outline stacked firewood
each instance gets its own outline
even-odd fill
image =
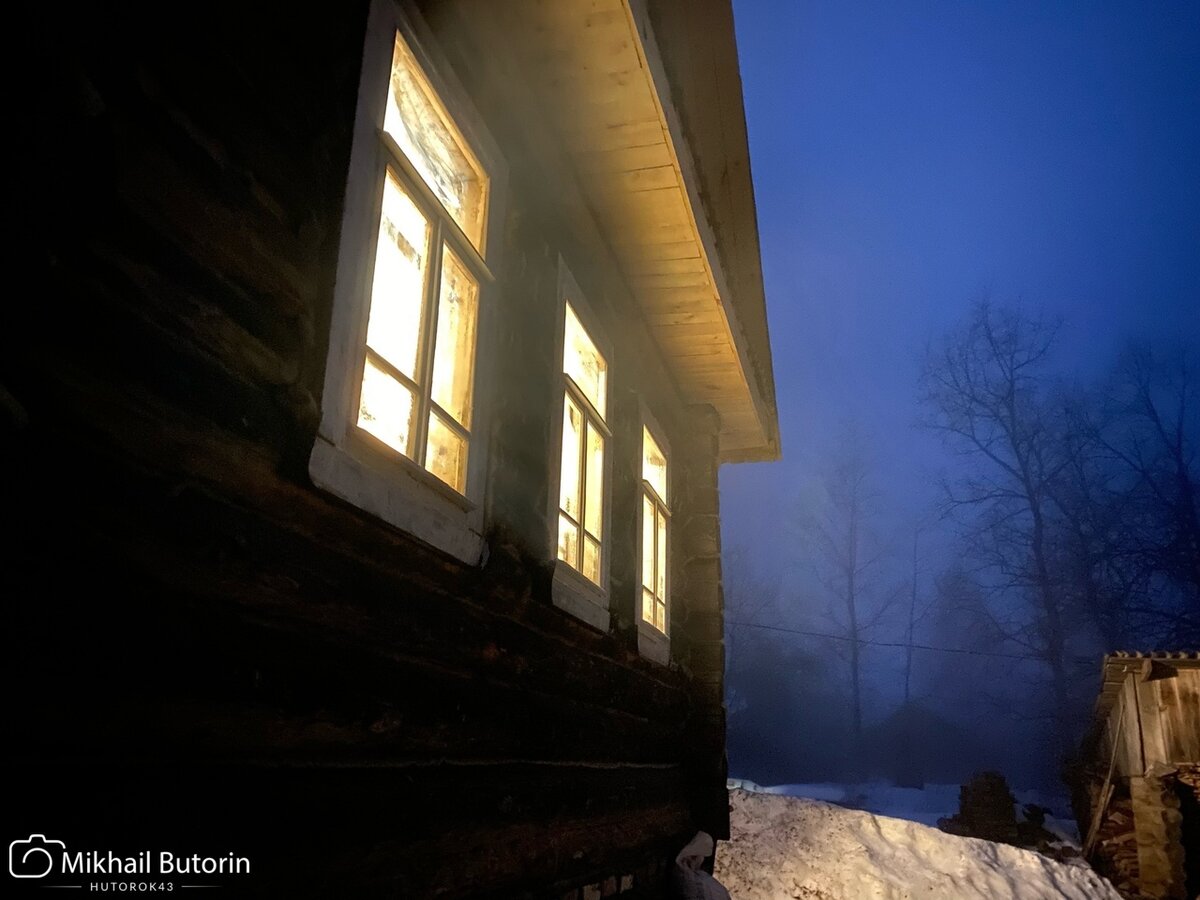
[[[1198,802],[1200,802],[1200,765],[1185,765],[1178,768],[1177,777],[1179,782],[1190,787],[1194,794]]]
[[[1100,826],[1093,859],[1095,868],[1106,877],[1127,900],[1137,900],[1142,896],[1135,887],[1139,876],[1137,843],[1134,828],[1132,802],[1129,797],[1117,795],[1111,800],[1105,817]]]
[[[980,772],[960,788],[960,809],[958,814],[938,821],[939,828],[949,833],[1016,845],[1019,841],[1014,798],[1003,776],[995,772]]]

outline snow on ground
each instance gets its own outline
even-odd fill
[[[718,848],[715,875],[736,900],[1017,900],[1121,900],[1113,888],[1089,868],[1058,863],[1032,851],[946,834],[918,823],[845,808],[821,801],[731,789],[731,840]]]
[[[956,784],[928,784],[923,788],[901,788],[883,780],[850,784],[826,783],[808,783],[761,786],[747,780],[730,779],[729,788],[740,787],[750,791],[827,801],[847,808],[864,810],[880,815],[911,820],[935,827],[939,818],[951,816],[958,811],[960,786]],[[1036,804],[1053,811],[1058,816],[1048,815],[1044,827],[1066,842],[1078,846],[1079,838],[1075,822],[1069,818],[1069,806],[1065,798],[1048,796],[1035,791],[1017,790],[1015,794],[1017,818],[1023,818],[1021,811],[1026,804]]]

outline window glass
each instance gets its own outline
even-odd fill
[[[606,415],[607,364],[584,329],[569,302],[566,307],[564,331],[564,371],[574,382],[602,418]]]
[[[665,456],[647,428],[643,428],[643,479],[649,483],[663,501],[667,501],[667,480],[666,469],[667,465]]]
[[[415,381],[419,343],[423,322],[423,293],[426,274],[430,224],[414,203],[393,172],[389,170],[385,179],[368,324],[367,345],[409,378]]]
[[[655,550],[656,546],[655,527],[655,518],[656,512],[655,505],[649,496],[643,495],[643,510],[642,514],[643,528],[642,555],[642,583],[644,587],[653,590],[655,581]]]
[[[449,214],[476,248],[480,251],[488,194],[488,180],[464,139],[447,114],[404,41],[397,35],[395,43],[384,128]]]
[[[467,451],[467,441],[452,429],[436,412],[431,412],[429,419],[425,465],[428,471],[461,493],[465,490]]]
[[[413,428],[414,397],[412,391],[377,365],[369,356],[364,367],[357,424],[389,446],[402,453],[408,454]]]
[[[593,423],[589,422],[587,426],[586,469],[586,494],[584,508],[584,524],[587,531],[596,538],[601,537],[603,502],[604,437]]]
[[[563,367],[568,382],[564,394],[564,420],[562,437],[559,502],[560,515],[559,558],[566,561],[597,585],[602,584],[602,549],[605,503],[605,449],[607,433],[603,425],[607,372],[606,364],[568,302],[565,307]]]
[[[469,427],[479,285],[449,247],[444,246],[436,334],[432,394],[433,401],[464,427]]]
[[[581,477],[580,458],[582,443],[583,422],[581,413],[568,397],[565,401],[564,414],[560,487],[560,509],[577,522],[580,518],[580,499]]]
[[[472,410],[481,277],[489,274],[451,223],[457,223],[478,248],[486,216],[487,178],[435,94],[401,36],[396,34],[384,130],[396,141],[382,175],[381,209],[366,329],[366,347],[357,424],[460,493],[465,494]],[[440,201],[433,203],[415,178],[419,176]],[[415,175],[394,153],[397,146],[416,171]]]
[[[558,558],[564,561],[574,568],[579,569],[578,542],[578,529],[566,516],[560,515],[559,520],[559,531]]]
[[[657,537],[656,560],[656,576],[655,591],[657,598],[661,601],[665,601],[666,593],[666,582],[667,568],[666,564],[667,552],[667,520],[662,510],[658,508],[656,517]]]
[[[644,427],[642,470],[644,486],[642,494],[642,539],[641,568],[643,619],[657,629],[666,633],[669,510],[666,504],[668,482],[667,459],[661,448],[648,429]]]

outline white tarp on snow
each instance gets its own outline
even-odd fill
[[[889,818],[808,799],[732,790],[731,840],[718,846],[715,875],[737,900],[1044,900],[1121,900],[1114,889],[1089,868],[1058,863],[1034,852],[980,840],[957,837],[911,821]]]

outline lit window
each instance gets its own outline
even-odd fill
[[[383,444],[416,463],[460,493],[465,493],[471,422],[472,392],[480,283],[488,275],[481,256],[489,187],[487,175],[443,106],[402,37],[396,33],[382,139],[387,159],[375,252],[356,424]]]
[[[567,302],[565,312],[563,369],[566,385],[564,396],[557,556],[597,585],[601,585],[604,513],[604,452],[609,433],[605,423],[607,380],[607,364],[578,318],[571,305]]]
[[[668,550],[668,466],[666,456],[647,428],[643,428],[642,475],[642,555],[641,560],[642,582],[642,619],[664,634],[667,630]]]

